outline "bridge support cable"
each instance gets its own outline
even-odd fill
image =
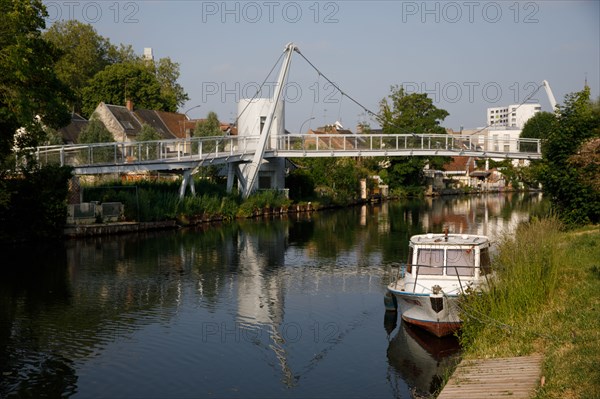
[[[296,50],[299,55],[321,76],[328,82],[336,89],[341,93],[342,99],[344,96],[346,97],[357,105],[364,110],[364,112],[376,118],[378,117],[378,114],[370,110],[355,99],[346,93],[335,83],[331,80],[325,75],[311,62],[298,50]]]

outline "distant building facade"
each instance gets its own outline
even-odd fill
[[[508,106],[487,108],[487,126],[494,128],[497,127],[507,127],[519,129],[522,129],[526,121],[528,120],[537,113],[541,111],[541,104],[532,104],[526,103],[524,104],[512,104]]]

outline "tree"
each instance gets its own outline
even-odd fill
[[[218,116],[215,112],[210,111],[207,115],[206,119],[198,121],[193,132],[193,137],[208,137],[223,136],[223,133],[220,128],[220,122]],[[215,179],[219,177],[219,170],[216,166],[210,165],[212,166],[205,166],[200,168],[201,175],[208,178]],[[217,147],[217,140],[208,140],[202,142],[201,150],[203,154],[209,154],[215,151]],[[199,150],[199,143],[195,142],[192,145],[192,151],[197,154]]]
[[[126,100],[132,100],[136,107],[171,112],[175,112],[188,98],[182,87],[175,82],[179,75],[178,65],[167,59],[160,60],[158,64],[160,68],[158,69],[153,61],[139,59],[135,60],[114,64],[108,66],[94,76],[83,90],[83,106],[82,111],[84,115],[90,115],[100,102],[112,104],[124,104]]]
[[[46,139],[44,141],[40,142],[40,145],[63,145],[63,139],[61,134],[58,130],[48,127],[44,127],[43,129],[46,135]]]
[[[42,125],[54,128],[59,128],[68,124],[71,116],[66,105],[72,98],[72,93],[56,76],[53,67],[59,58],[59,53],[55,47],[44,39],[41,32],[45,27],[46,10],[41,0],[0,0],[0,13],[2,20],[0,27],[0,164],[4,170],[13,168],[14,162],[7,163],[14,147],[21,148],[33,147],[46,137]],[[15,135],[18,129],[20,133],[16,138]]]
[[[198,121],[195,127],[193,135],[195,137],[202,137],[221,136],[222,134],[220,127],[220,122],[218,117],[216,113],[211,110],[207,115],[206,119]]]
[[[145,123],[143,123],[141,129],[136,138],[136,141],[148,141],[161,140],[162,138],[160,134],[151,126]]]
[[[546,112],[539,112],[532,117],[526,122],[520,135],[521,138],[525,138],[544,139],[548,136],[554,127],[554,125],[556,122],[556,116],[554,113]]]
[[[102,121],[94,117],[92,117],[87,126],[80,134],[78,141],[83,144],[106,143],[111,143],[115,141],[113,136],[104,125]],[[114,149],[112,147],[102,146],[95,146],[81,154],[81,156],[85,162],[108,162],[114,159],[115,155]]]
[[[220,122],[216,113],[211,110],[207,115],[206,119],[198,121],[195,127],[193,134],[194,137],[205,137],[222,136],[223,134],[220,128]],[[213,141],[204,141],[202,148],[202,153],[209,153],[216,150],[216,143]],[[197,152],[197,146],[195,145],[194,151]]]
[[[158,62],[154,64],[156,75],[160,85],[162,96],[170,103],[174,103],[176,109],[182,106],[185,102],[189,100],[189,97],[180,84],[176,83],[180,76],[179,67],[179,63],[172,62],[170,58],[166,57],[167,58],[160,58]]]
[[[542,161],[539,170],[539,178],[543,185],[544,192],[549,196],[553,207],[558,213],[562,220],[568,224],[577,224],[596,223],[600,222],[600,193],[594,185],[600,176],[589,175],[598,172],[597,166],[592,166],[596,151],[594,144],[600,135],[600,106],[590,101],[590,89],[586,86],[582,91],[570,94],[565,97],[564,105],[557,107],[557,119],[549,133],[542,148]]]
[[[91,115],[100,102],[111,104],[124,104],[126,100],[130,100],[140,108],[170,111],[175,111],[175,104],[169,104],[162,98],[160,85],[154,74],[142,62],[127,62],[108,66],[93,77],[83,92],[83,115]]]
[[[102,121],[94,117],[93,116],[85,129],[83,129],[79,137],[78,141],[83,144],[102,143],[114,142],[115,141],[111,132],[107,129]]]
[[[377,119],[381,126],[384,133],[406,134],[410,133],[419,134],[427,133],[446,134],[445,129],[439,124],[450,114],[446,111],[435,107],[432,101],[426,94],[416,93],[407,94],[402,86],[391,86],[391,94],[380,101],[380,112]],[[440,166],[448,161],[448,157],[433,157],[429,159],[414,157],[391,157],[387,171],[381,175],[386,176],[388,184],[393,188],[401,186],[411,186],[420,185],[423,179],[423,168],[428,162],[433,165]]]
[[[449,114],[446,110],[440,109],[434,106],[432,101],[426,94],[420,93],[415,93],[407,94],[402,86],[391,86],[391,93],[387,99],[382,99],[380,103],[380,113],[377,118],[381,126],[384,133],[391,133],[400,134],[413,133],[417,134],[428,133],[434,133],[443,134],[447,132],[440,124]]]
[[[137,59],[131,46],[124,46],[116,47],[106,38],[98,34],[92,26],[75,20],[56,21],[42,36],[62,52],[60,60],[56,63],[54,68],[57,76],[75,92],[74,111],[81,112],[83,101],[83,91],[95,74],[101,71],[109,65],[121,62],[133,61]]]
[[[141,129],[136,138],[136,141],[140,142],[144,142],[157,141],[162,139],[161,135],[151,126],[145,123],[144,122]],[[140,157],[143,159],[156,159],[159,152],[159,147],[160,143],[156,142],[154,143],[148,143],[144,144],[144,148],[141,149]]]
[[[313,199],[314,195],[315,184],[313,178],[309,171],[305,169],[296,169],[287,176],[285,180],[286,187],[289,187],[289,197],[297,201]]]
[[[595,192],[600,192],[600,134],[596,134],[596,137],[584,142],[577,153],[569,157],[569,165],[580,171],[582,181],[590,185]]]

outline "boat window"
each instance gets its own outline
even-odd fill
[[[412,272],[412,268],[413,252],[413,247],[409,247],[408,258],[406,264],[406,273],[409,274]]]
[[[418,274],[421,275],[443,275],[443,259],[444,253],[443,249],[419,249],[418,253],[417,262],[418,267],[419,265]]]
[[[474,247],[469,249],[447,249],[447,262],[446,275],[453,276],[459,275],[462,276],[473,276],[475,269],[475,251]]]
[[[481,249],[480,262],[480,267],[483,274],[487,274],[491,272],[491,263],[489,251],[489,248],[483,248]]]

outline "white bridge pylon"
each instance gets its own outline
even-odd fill
[[[243,197],[246,198],[255,190],[256,184],[256,179],[264,159],[265,152],[272,130],[276,130],[275,134],[278,138],[284,134],[283,124],[277,124],[280,128],[276,129],[272,129],[276,118],[278,108],[283,106],[281,101],[285,84],[289,73],[292,56],[294,51],[298,51],[297,47],[292,43],[288,43],[284,51],[285,55],[279,75],[276,83],[275,90],[271,103],[270,108],[263,123],[261,122],[256,125],[259,131],[254,133],[259,135],[259,139],[253,156],[250,164],[230,164],[228,176],[228,189],[232,184],[232,168],[237,166],[238,170],[236,174],[243,193]],[[284,112],[281,112],[282,117]]]

